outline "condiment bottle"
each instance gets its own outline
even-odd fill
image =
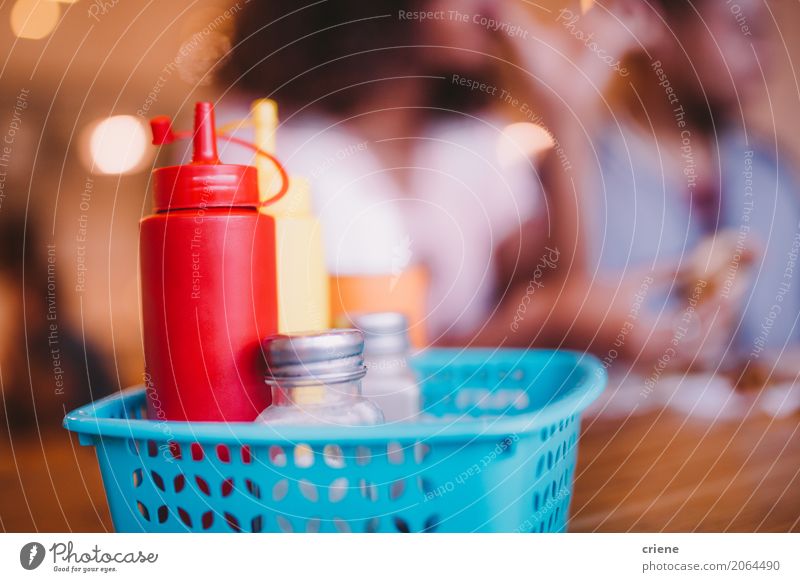
[[[276,228],[276,250],[277,264],[279,332],[287,334],[310,331],[320,331],[330,327],[330,315],[329,278],[326,268],[321,226],[319,220],[313,215],[310,184],[304,177],[292,175],[290,179],[288,192],[278,201],[262,208],[262,212],[274,217]],[[251,105],[256,144],[261,150],[274,154],[278,119],[275,101],[260,98]],[[262,200],[270,199],[281,184],[280,176],[271,162],[260,156],[256,161],[259,177],[259,184]]]
[[[408,319],[400,312],[379,312],[373,313],[352,314],[349,319],[352,325],[361,330],[365,337],[365,365],[368,371],[363,383],[363,395],[382,408],[387,422],[398,422],[415,420],[420,411],[420,391],[415,373],[410,367],[408,358],[410,346],[408,331]]]
[[[154,213],[141,221],[140,249],[143,328],[149,415],[152,419],[191,421],[252,421],[270,402],[270,393],[263,389],[263,363],[259,339],[277,332],[275,233],[273,218],[258,211],[259,197],[256,168],[250,166],[223,164],[218,160],[212,103],[196,104],[192,164],[157,168],[153,173]],[[170,143],[174,137],[168,117],[158,117],[151,122],[155,145]]]

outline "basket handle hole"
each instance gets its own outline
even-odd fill
[[[180,493],[184,489],[186,481],[184,474],[178,474],[174,480],[174,489],[176,493]]]
[[[201,476],[196,476],[195,479],[199,489],[207,496],[210,496],[211,494],[210,488],[207,482]]]
[[[284,467],[287,463],[286,454],[283,448],[276,445],[272,445],[269,449],[268,453],[269,459],[272,464],[277,467]]]
[[[343,451],[339,445],[330,444],[323,447],[323,457],[326,463],[329,467],[337,469],[342,468],[345,466]]]
[[[289,486],[288,480],[284,479],[279,481],[275,484],[273,488],[272,495],[274,501],[282,501],[286,496],[288,492]]]
[[[377,488],[374,483],[370,482],[365,479],[361,479],[359,483],[359,488],[362,496],[369,501],[377,501],[378,497],[378,493]]]
[[[261,533],[263,530],[263,516],[259,515],[251,519],[251,533]]]
[[[260,486],[256,483],[250,479],[246,479],[245,482],[246,489],[250,495],[257,499],[261,499],[261,493]]]
[[[405,490],[405,481],[401,479],[392,483],[390,487],[390,499],[394,500],[400,498],[403,494]]]
[[[153,482],[156,486],[156,487],[162,491],[166,490],[163,478],[155,471],[151,471],[151,475]]]
[[[224,463],[230,463],[231,458],[230,451],[228,447],[220,444],[216,448],[216,453],[219,460]]]
[[[201,525],[204,530],[208,530],[213,526],[214,520],[214,515],[213,511],[207,511],[202,515],[201,520]]]
[[[401,444],[397,442],[390,442],[387,446],[387,455],[389,463],[394,464],[402,464],[404,461],[404,452],[403,448]]]
[[[351,533],[352,530],[348,522],[341,518],[335,516],[334,520],[334,525],[337,531],[341,533]]]
[[[204,451],[202,445],[196,442],[191,444],[190,448],[191,452],[191,456],[194,461],[202,461],[204,458]]]
[[[333,503],[339,502],[345,498],[348,492],[349,482],[346,478],[336,478],[331,484],[329,488],[329,500]]]
[[[356,449],[356,463],[360,466],[364,466],[370,463],[372,457],[370,448],[365,446],[358,446]]]
[[[177,512],[180,519],[184,524],[186,526],[191,529],[192,527],[192,521],[190,516],[188,512],[182,507],[178,507]]]
[[[314,484],[307,480],[300,480],[298,484],[300,490],[303,496],[310,501],[315,503],[318,501],[319,497],[317,488]]]
[[[299,468],[308,468],[312,466],[314,462],[314,452],[311,446],[307,444],[298,444],[294,449],[294,464]]]
[[[221,487],[221,493],[222,497],[228,497],[233,492],[234,486],[234,480],[231,476],[222,482]]]
[[[238,533],[242,531],[237,518],[232,514],[225,511],[224,517],[227,524],[231,530]]]
[[[432,533],[436,531],[439,525],[440,520],[439,516],[435,515],[430,515],[426,520],[424,526],[423,533]]]
[[[149,522],[150,520],[150,516],[149,511],[145,505],[141,501],[137,501],[137,508],[139,512],[145,520]]]

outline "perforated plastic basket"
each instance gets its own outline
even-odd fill
[[[572,487],[581,412],[604,390],[606,378],[603,366],[592,356],[569,352],[510,350],[430,350],[412,361],[421,381],[424,407],[436,420],[358,428],[283,427],[279,429],[256,424],[182,423],[145,420],[145,390],[137,387],[73,411],[65,419],[65,427],[79,435],[81,444],[95,446],[115,529],[127,532],[213,531],[294,532],[473,532],[556,532],[565,530]]]

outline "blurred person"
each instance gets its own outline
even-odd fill
[[[605,359],[640,360],[645,366],[718,368],[723,357],[759,356],[763,350],[779,351],[796,341],[800,294],[788,275],[797,256],[800,214],[795,181],[774,138],[758,134],[747,123],[745,107],[763,94],[770,53],[765,36],[767,15],[754,0],[739,1],[734,12],[727,3],[710,0],[661,0],[648,3],[635,0],[606,0],[583,13],[576,2],[562,4],[551,13],[552,23],[545,25],[517,2],[494,3],[496,18],[521,23],[539,42],[507,38],[546,122],[569,153],[572,171],[566,173],[553,153],[544,163],[545,186],[559,205],[560,243],[569,271],[558,284],[537,292],[539,300],[520,323],[520,337],[542,337],[576,347],[590,346]],[[507,334],[537,256],[527,253],[528,263],[507,271],[516,289],[477,339],[492,344]],[[532,221],[508,247],[522,246],[539,225]]]
[[[218,115],[219,122],[246,115],[251,98],[270,97],[278,102],[282,120],[277,137],[278,153],[291,172],[307,176],[312,182],[315,207],[323,226],[329,272],[339,274],[397,273],[409,264],[423,264],[430,276],[426,325],[432,337],[467,335],[484,322],[494,308],[503,281],[498,280],[493,249],[545,205],[531,158],[523,153],[511,162],[498,155],[499,144],[508,142],[504,130],[513,119],[502,110],[499,95],[504,84],[497,35],[487,28],[463,22],[455,13],[473,15],[485,10],[484,2],[387,0],[364,3],[331,1],[302,6],[290,1],[251,2],[240,15],[223,79],[232,94],[224,99]],[[229,161],[235,153],[231,150],[222,154]]]
[[[6,212],[0,215],[0,394],[2,401],[0,408],[0,423],[7,428],[4,432],[36,428],[42,431],[59,427],[65,412],[107,394],[113,384],[105,367],[93,347],[63,323],[67,318],[60,310],[55,248],[43,245],[35,227],[22,216]]]
[[[590,350],[609,360],[640,360],[649,366],[670,353],[669,366],[691,366],[719,358],[735,335],[750,341],[762,326],[783,271],[797,217],[791,178],[743,124],[738,108],[757,69],[754,52],[762,45],[762,16],[743,1],[749,36],[728,8],[706,0],[688,3],[609,0],[582,14],[577,2],[559,3],[549,14],[549,26],[535,19],[527,3],[505,0],[498,2],[380,2],[361,6],[331,2],[302,7],[275,2],[251,5],[240,18],[224,80],[249,98],[272,96],[288,114],[279,132],[278,151],[291,170],[311,177],[326,236],[331,270],[355,268],[369,254],[392,261],[406,238],[414,258],[426,264],[432,276],[428,322],[435,335],[465,344],[571,347]],[[527,103],[557,141],[537,174],[535,154],[514,165],[497,160],[498,141],[508,123],[529,112],[503,106],[509,93]],[[745,210],[745,170],[759,198],[748,216],[749,231],[739,236]],[[771,345],[788,341],[794,322],[786,321],[768,335]],[[479,82],[477,90],[465,91],[456,79]],[[794,314],[793,296],[785,305]]]

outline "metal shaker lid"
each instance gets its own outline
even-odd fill
[[[344,329],[321,332],[312,332],[287,335],[276,335],[266,338],[262,344],[268,368],[265,380],[266,384],[289,383],[295,385],[343,382],[361,379],[366,373],[363,356],[364,346],[364,335],[357,329]]]
[[[377,356],[402,354],[410,348],[410,343],[408,335],[408,318],[400,312],[376,312],[372,313],[358,313],[349,315],[349,320],[353,326],[361,330],[365,337],[365,352],[368,357]]]

